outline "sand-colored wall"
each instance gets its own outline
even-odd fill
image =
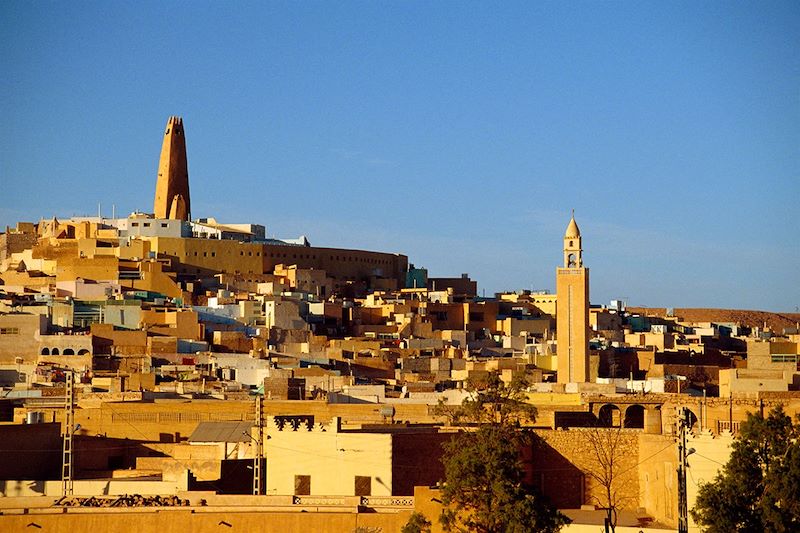
[[[687,478],[687,507],[691,510],[695,505],[700,484],[711,482],[730,457],[733,440],[730,434],[724,434],[713,437],[708,431],[695,435],[690,435],[687,439],[687,449],[695,448],[695,453],[688,457],[689,468]],[[689,514],[689,531],[700,531]]]
[[[254,403],[248,401],[226,400],[166,400],[154,402],[141,402],[125,401],[96,403],[81,400],[75,412],[75,422],[81,424],[81,435],[105,435],[109,437],[158,442],[171,442],[188,437],[201,421],[227,421],[250,420],[254,419]],[[380,404],[328,404],[322,401],[286,401],[275,400],[264,402],[264,415],[313,415],[317,421],[327,421],[336,416],[341,417],[343,425],[352,427],[362,424],[379,424],[385,421]],[[429,406],[422,404],[396,404],[395,408],[394,421],[425,423],[437,420],[429,412]],[[45,411],[45,420],[62,421],[63,408],[38,407],[32,410]],[[137,393],[124,393],[121,397],[137,397]],[[25,416],[21,410],[19,416]]]
[[[164,533],[218,533],[222,531],[242,531],[246,532],[267,531],[313,531],[317,533],[347,533],[359,531],[374,533],[399,532],[411,514],[410,510],[391,513],[356,513],[355,508],[343,510],[307,512],[261,512],[228,510],[220,511],[211,511],[201,508],[191,510],[178,508],[164,508],[158,510],[150,509],[132,511],[127,509],[116,512],[109,510],[100,511],[93,509],[83,512],[72,510],[65,514],[0,515],[0,531],[46,531],[56,533],[71,533],[113,531],[117,533],[139,533],[153,531]],[[40,527],[28,526],[33,523]]]
[[[152,495],[169,495],[188,490],[188,475],[173,481],[127,480],[123,479],[73,480],[73,496],[120,495],[129,494]],[[62,483],[59,479],[54,481],[2,480],[0,484],[0,496],[13,497],[47,496],[58,497],[62,495]]]
[[[571,501],[571,505],[559,504],[565,507],[577,507],[583,504],[597,504],[602,506],[606,503],[603,496],[604,489],[588,472],[601,472],[597,456],[591,443],[591,438],[598,442],[603,453],[610,453],[610,443],[617,438],[619,443],[614,454],[616,474],[612,486],[618,494],[618,505],[623,509],[635,509],[640,506],[639,495],[640,486],[637,471],[637,463],[639,455],[639,437],[641,433],[635,430],[624,430],[599,428],[595,429],[573,429],[568,431],[554,430],[536,430],[537,434],[547,445],[534,450],[533,463],[534,475],[542,473],[539,486],[556,504],[562,494],[574,494],[576,498],[580,496],[580,478],[583,473],[583,494],[579,501]]]
[[[47,326],[47,317],[39,314],[13,313],[15,314],[0,314],[0,359],[0,363],[15,363],[16,357],[22,357],[25,363],[31,363],[35,362],[39,353],[39,346],[40,336],[46,332]]]
[[[229,240],[150,237],[154,251],[171,259],[173,271],[180,273],[206,275],[221,273],[262,274],[262,245],[247,243]]]
[[[338,419],[327,422],[325,426],[317,424],[309,430],[303,423],[295,430],[288,422],[281,430],[270,417],[267,429],[266,453],[267,457],[267,494],[295,494],[295,475],[308,475],[311,479],[310,495],[355,495],[355,476],[371,477],[371,496],[390,496],[392,492],[392,438],[390,434],[342,433],[337,429]]]
[[[641,434],[639,438],[638,468],[639,496],[640,507],[645,508],[649,516],[656,518],[659,522],[672,527],[677,527],[677,444],[672,436]]]

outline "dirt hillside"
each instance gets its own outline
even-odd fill
[[[795,328],[800,320],[800,313],[777,313],[765,311],[705,308],[674,308],[672,313],[682,321],[693,322],[728,322],[750,327],[763,327],[765,323],[775,332],[780,333],[786,328]],[[666,308],[628,307],[627,312],[649,316],[666,317]]]

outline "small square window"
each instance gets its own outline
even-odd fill
[[[355,496],[371,496],[371,476],[355,476],[354,489]]]
[[[295,475],[294,479],[295,483],[294,494],[297,495],[311,495],[311,477],[308,475]]]

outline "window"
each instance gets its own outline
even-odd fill
[[[132,222],[131,225],[133,227],[138,227],[139,225],[139,223],[137,222]]]
[[[146,222],[147,223],[143,223],[143,227],[150,227],[151,224]]]
[[[161,223],[161,227],[163,228],[167,228],[168,226],[168,224],[166,223]]]
[[[294,482],[295,486],[294,493],[296,495],[311,495],[311,477],[308,475],[295,475]]]
[[[0,335],[18,335],[19,333],[19,328],[0,328]]]
[[[215,257],[216,255],[216,253],[212,251],[211,253],[211,257]]]
[[[371,496],[371,477],[367,476],[355,476],[354,489],[354,496]]]

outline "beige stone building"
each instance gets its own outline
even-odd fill
[[[0,363],[15,363],[19,361],[29,363],[36,361],[41,349],[42,336],[47,334],[48,317],[38,314],[14,313],[0,315]]]
[[[268,417],[265,448],[267,459],[267,494],[284,495],[388,496],[397,495],[413,495],[414,486],[435,484],[441,478],[443,471],[439,458],[441,454],[441,444],[450,438],[449,434],[430,429],[408,430],[388,427],[372,430],[344,430],[338,417],[324,423],[315,422],[313,417]]]

